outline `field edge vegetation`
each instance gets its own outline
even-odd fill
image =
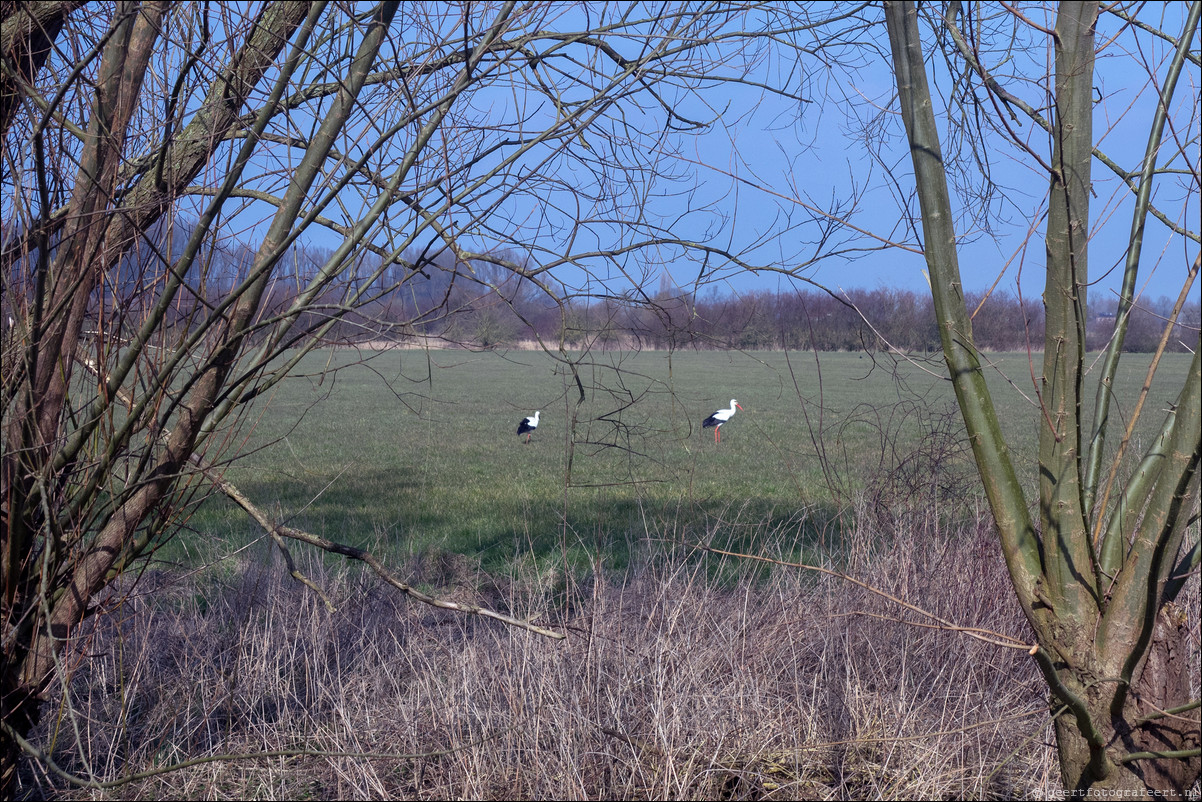
[[[295,750],[293,757],[218,760],[100,791],[72,791],[60,778],[29,761],[22,772],[23,795],[107,798],[650,798],[1044,798],[1058,786],[1047,704],[1038,673],[1024,650],[997,646],[937,627],[885,598],[836,578],[781,568],[765,574],[747,563],[713,555],[700,560],[662,554],[617,572],[533,578],[517,566],[509,576],[487,575],[467,559],[450,557],[408,567],[451,598],[482,600],[568,633],[567,642],[552,642],[506,626],[413,604],[354,569],[304,561],[337,605],[331,612],[314,593],[291,581],[269,552],[256,547],[220,573],[151,573],[131,593],[115,587],[85,639],[94,659],[75,665],[37,734],[62,769],[80,776],[112,779],[197,758]],[[913,519],[887,531],[857,528],[847,545],[847,570],[859,580],[955,623],[1025,641],[1031,636],[1011,594],[990,524],[985,517],[940,539],[912,534],[930,526]],[[726,562],[720,584],[710,577],[714,561]]]

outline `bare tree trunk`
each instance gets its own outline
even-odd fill
[[[1168,581],[1181,551],[1185,523],[1196,499],[1200,443],[1199,356],[1196,352],[1187,380],[1142,471],[1130,482],[1123,505],[1112,511],[1117,542],[1126,543],[1113,571],[1100,571],[1082,488],[1082,418],[1089,210],[1091,192],[1094,32],[1099,11],[1096,3],[1063,2],[1053,35],[1056,57],[1046,265],[1044,359],[1040,379],[1039,526],[1029,519],[1027,501],[1015,474],[981,370],[960,283],[952,208],[930,90],[927,83],[915,5],[891,1],[885,7],[900,102],[921,202],[924,246],[948,367],[998,529],[1014,588],[1040,643],[1034,656],[1051,689],[1062,781],[1067,790],[1109,789],[1140,798],[1150,791],[1182,794],[1198,779],[1197,709],[1183,718],[1178,709],[1190,702],[1186,634],[1164,605],[1180,587]]]
[[[1155,636],[1133,693],[1129,694],[1121,715],[1115,716],[1106,707],[1111,695],[1103,691],[1091,693],[1086,689],[1082,695],[1092,700],[1092,721],[1110,721],[1104,731],[1107,745],[1125,756],[1144,756],[1139,759],[1118,760],[1112,774],[1100,780],[1093,775],[1091,750],[1073,714],[1063,714],[1056,721],[1057,750],[1065,788],[1121,789],[1133,798],[1147,798],[1149,789],[1161,797],[1182,798],[1199,778],[1199,707],[1191,704],[1189,642],[1189,630],[1185,612],[1170,603],[1161,610],[1156,626]],[[1084,685],[1083,677],[1076,677],[1075,685]]]
[[[50,458],[64,444],[60,431],[71,370],[83,326],[94,304],[92,289],[127,250],[139,231],[145,231],[170,207],[166,201],[196,176],[236,119],[240,105],[286,44],[308,9],[304,3],[274,4],[263,14],[257,32],[245,44],[243,57],[235,62],[208,115],[199,115],[197,121],[222,128],[190,131],[159,157],[174,159],[168,181],[159,181],[153,171],[137,184],[127,201],[148,185],[156,200],[138,196],[135,214],[110,215],[127,135],[161,32],[167,5],[162,3],[118,8],[113,29],[102,54],[93,114],[77,180],[54,259],[58,280],[49,284],[36,339],[24,364],[4,368],[27,371],[28,390],[16,396],[3,458],[3,613],[5,642],[0,663],[0,695],[4,723],[24,738],[38,722],[42,693],[53,672],[54,662],[116,561],[128,550],[132,535],[174,487],[191,452],[205,410],[193,407],[191,416],[182,416],[171,445],[150,480],[111,517],[73,569],[67,588],[46,600],[38,563],[49,558],[42,549],[58,554],[80,548],[50,539],[35,549],[36,532],[61,525],[44,514]],[[8,731],[0,731],[0,796],[10,796],[22,750]],[[48,233],[41,246],[41,258],[49,258]]]
[[[1188,612],[1170,602],[1159,613],[1153,642],[1140,675],[1126,721],[1140,722],[1139,726],[1121,736],[1127,749],[1132,753],[1192,751],[1196,754],[1174,760],[1134,761],[1134,770],[1149,788],[1174,791],[1183,795],[1196,782],[1202,769],[1202,757],[1198,753],[1202,743],[1202,723],[1196,703],[1192,709],[1179,710],[1191,702],[1190,632]]]

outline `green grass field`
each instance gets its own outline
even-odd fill
[[[480,560],[487,569],[523,560],[580,562],[601,557],[605,565],[622,567],[635,549],[661,541],[683,545],[708,536],[741,548],[773,531],[788,554],[827,534],[859,493],[872,493],[879,504],[961,502],[975,492],[949,383],[941,379],[941,358],[915,364],[854,354],[681,352],[599,353],[579,371],[585,394],[574,429],[568,424],[579,391],[564,367],[540,352],[397,351],[366,353],[342,350],[312,355],[299,372],[256,407],[226,452],[250,450],[226,473],[254,502],[298,528],[384,553],[459,552]],[[1034,482],[1037,408],[1026,354],[998,354],[990,378],[1023,479]],[[177,561],[212,556],[205,546],[220,543],[223,551],[262,534],[234,505],[217,498],[205,503],[188,523],[193,531],[164,554]],[[1154,431],[1173,397],[1188,364],[1184,355],[1168,355],[1154,390],[1140,437]],[[734,397],[744,408],[723,430],[720,446],[699,422]],[[1150,358],[1131,354],[1118,381],[1120,398],[1134,398]],[[529,446],[514,434],[518,421],[539,408],[541,423]]]

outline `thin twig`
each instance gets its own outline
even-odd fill
[[[307,543],[330,553],[337,554],[366,563],[385,582],[418,601],[436,607],[489,618],[548,637],[560,640],[566,639],[566,634],[541,627],[529,622],[479,606],[445,600],[421,592],[403,582],[387,569],[379,559],[367,551],[274,522],[268,517],[230,482],[213,475],[204,467],[200,468],[215,485],[275,538],[285,537]]]
[[[910,610],[937,622],[940,628],[962,633],[987,643],[1008,648],[1029,651],[1036,649],[1037,645],[1026,643],[1002,633],[957,625],[938,616],[864,582],[843,573],[831,569],[800,563],[789,562],[763,556],[729,551],[699,544],[697,548],[711,553],[738,558],[754,560],[782,566],[808,570],[834,577],[848,582]]]
[[[473,748],[493,740],[515,729],[517,725],[506,728],[481,740],[443,750],[409,754],[374,752],[351,752],[298,749],[274,750],[250,753],[235,753],[200,757],[127,775],[114,780],[104,781],[83,778],[73,774],[58,766],[47,752],[26,740],[6,722],[0,720],[0,728],[17,742],[23,751],[72,785],[100,790],[115,788],[134,782],[209,763],[287,757],[338,757],[404,760],[443,756]]]

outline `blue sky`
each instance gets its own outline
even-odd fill
[[[537,266],[569,253],[580,258],[555,268],[555,278],[580,292],[621,293],[637,283],[653,292],[666,272],[681,287],[728,292],[787,289],[795,280],[781,276],[785,270],[833,289],[891,287],[926,292],[910,163],[892,101],[894,90],[879,6],[869,4],[847,42],[825,52],[826,62],[751,39],[742,55],[720,44],[707,51],[703,75],[659,79],[653,89],[682,116],[707,123],[700,133],[671,132],[651,87],[626,78],[619,88],[632,93],[580,134],[550,141],[508,167],[506,197],[487,187],[439,213],[468,249],[523,253]],[[1033,156],[995,132],[980,141],[974,159],[957,121],[944,127],[944,156],[959,164],[961,266],[967,290],[997,288],[1034,297],[1042,290],[1042,222],[1048,179],[1036,160],[1051,152],[1048,135],[1022,117],[1011,125]],[[559,111],[534,80],[548,82],[568,101],[607,83],[615,67],[591,49],[575,44],[571,57],[536,68],[522,55],[499,67],[495,83],[459,98],[449,122],[403,187],[434,209],[515,149],[498,144],[558,122]],[[1111,14],[1099,22],[1095,137],[1108,155],[1131,171],[1139,168],[1157,95],[1148,75],[1162,77],[1173,45],[1145,32],[1134,35]],[[1165,145],[1188,154],[1169,165],[1185,173],[1158,182],[1154,201],[1193,233],[1202,228],[1198,186],[1200,69],[1189,63],[1174,101]],[[1090,270],[1096,300],[1117,290],[1131,222],[1132,195],[1107,167],[1094,161]],[[470,7],[477,33],[496,10],[495,4],[402,4],[382,62],[439,57],[462,48],[462,9]],[[647,16],[609,41],[629,59],[663,35],[655,6],[556,3],[531,9],[517,32],[579,30],[630,12]],[[364,101],[364,115],[337,144],[351,157],[365,153],[375,133],[406,114],[408,94],[437,98],[458,66],[407,84],[378,87]],[[1149,217],[1140,284],[1148,300],[1175,296],[1199,246]],[[1006,88],[1039,109],[1048,104],[1040,83],[1050,57],[1046,35],[1020,24],[1018,46],[983,54]],[[282,193],[299,152],[292,147],[266,145],[247,187]],[[353,226],[376,197],[379,188],[362,181],[325,207],[325,213]],[[224,230],[249,242],[262,232],[275,208],[248,200],[243,210],[226,216]],[[587,254],[666,232],[712,250],[664,244],[638,248],[615,260]],[[1187,3],[1141,4],[1141,14],[1175,36],[1182,29]],[[374,239],[389,248],[419,227],[400,202]],[[274,133],[306,138],[324,106],[292,109]],[[420,120],[368,159],[369,166],[388,176]],[[929,72],[940,100],[954,84],[942,57],[932,53]],[[826,13],[837,5],[781,3],[762,13]],[[787,87],[804,102],[745,83],[718,81],[741,72],[753,83]],[[183,107],[198,109],[209,80],[196,77]],[[1022,10],[1037,25],[1052,25],[1052,9],[1030,4]],[[983,130],[991,117],[989,105],[967,114],[968,129]],[[314,226],[303,237],[312,244],[332,248],[339,240]],[[440,177],[491,147],[499,148],[446,182]],[[213,50],[203,64],[208,76],[221,68],[226,52]],[[823,31],[799,35],[802,44],[830,46]],[[964,4],[968,8],[1011,19],[997,4]],[[985,202],[971,195],[982,191],[984,170],[994,191]],[[546,35],[532,46],[550,54],[558,42]],[[726,260],[716,250],[736,254],[757,272]],[[412,243],[419,248],[434,238],[427,229]],[[569,228],[578,215],[589,221],[573,232]],[[660,177],[650,182],[643,169],[658,169]],[[1012,43],[1009,28],[996,39]],[[241,6],[215,6],[229,14]],[[740,30],[736,19],[722,31]],[[354,32],[343,49],[353,51]]]
[[[600,121],[610,131],[637,130],[635,140],[621,144],[589,132],[569,145],[578,161],[553,153],[559,183],[519,190],[489,211],[488,193],[475,197],[476,230],[462,233],[470,248],[528,249],[536,265],[563,252],[570,242],[563,225],[580,201],[570,190],[612,180],[616,192],[647,193],[637,219],[605,214],[569,238],[575,253],[634,239],[640,226],[669,228],[675,236],[739,254],[746,263],[769,269],[753,273],[713,256],[703,269],[699,253],[669,246],[644,249],[620,261],[589,258],[558,269],[557,277],[578,289],[619,292],[637,281],[654,290],[665,270],[679,286],[724,292],[788,288],[793,282],[778,271],[790,270],[832,289],[892,287],[926,292],[909,158],[892,105],[893,78],[881,50],[887,50],[878,8],[864,12],[874,25],[861,32],[859,43],[839,53],[854,69],[802,59],[805,104],[747,85],[726,82],[696,90],[662,85],[660,91],[684,117],[711,122],[702,134],[663,134],[664,120],[653,102],[642,108],[628,105]],[[1036,298],[1042,289],[1043,229],[1047,176],[1034,158],[995,133],[978,141],[975,158],[955,123],[945,128],[944,157],[962,164],[960,204],[961,268],[967,290],[999,289]],[[1114,16],[1104,15],[1099,24],[1095,137],[1109,157],[1135,171],[1140,165],[1156,96],[1148,70],[1161,77],[1172,45],[1143,33],[1135,40]],[[1131,221],[1132,195],[1107,167],[1095,160],[1090,265],[1094,301],[1118,289]],[[1202,78],[1191,63],[1176,94],[1168,143],[1185,143],[1188,160],[1170,166],[1193,171],[1193,176],[1159,183],[1154,200],[1192,232],[1199,229],[1197,100]],[[1175,296],[1198,247],[1149,218],[1140,283],[1146,300]],[[984,55],[1007,88],[1038,109],[1047,106],[1039,84],[1050,56],[1045,35],[1027,30],[1014,49]],[[543,95],[515,92],[516,84],[503,82],[460,102],[490,121],[533,120],[555,113]],[[799,65],[787,52],[764,53],[749,75],[758,82],[776,83]],[[627,162],[671,170],[677,179],[637,187],[619,186]],[[540,29],[567,29],[600,7],[559,7],[536,23]],[[1027,119],[1010,124],[1035,155],[1046,160],[1051,148],[1048,135]],[[1163,5],[1161,27],[1175,35],[1182,29],[1187,4]],[[935,93],[943,98],[953,84],[939,56],[930,57]],[[1034,5],[1023,10],[1035,23],[1051,26],[1053,12]],[[446,134],[447,148],[461,148],[465,129]],[[807,267],[797,268],[820,251],[840,251]],[[584,166],[586,159],[608,162],[615,174],[598,177],[607,165]],[[972,196],[984,188],[984,169],[989,173],[989,201]],[[457,31],[461,21],[451,14],[442,23]],[[519,169],[548,155],[539,151]],[[833,217],[842,217],[851,227],[832,224]],[[968,111],[970,128],[980,120]]]
[[[753,91],[732,92],[729,116],[737,122],[716,128],[699,143],[692,163],[704,181],[733,201],[732,238],[752,243],[772,230],[785,215],[804,213],[800,202],[823,204],[852,197],[855,183],[867,181],[852,222],[863,230],[901,243],[916,244],[915,233],[898,224],[915,211],[909,157],[904,151],[899,121],[889,108],[895,91],[886,63],[878,59],[854,72],[833,72],[822,85],[826,100],[804,107],[797,127],[771,126],[790,114],[779,98]],[[1013,147],[991,152],[991,180],[1002,188],[993,206],[992,231],[973,230],[973,221],[963,217],[956,229],[963,238],[960,263],[967,290],[981,291],[993,286],[1035,297],[1043,288],[1042,220],[1047,176],[1029,156],[1016,161]],[[1116,18],[1103,16],[1099,31],[1100,44],[1095,81],[1100,99],[1095,114],[1095,136],[1102,150],[1121,165],[1139,169],[1157,96],[1138,63],[1164,64],[1171,46],[1146,38],[1143,53],[1125,53],[1126,40],[1107,41],[1117,30]],[[1119,287],[1134,206],[1133,195],[1107,167],[1094,160],[1090,266],[1095,298],[1113,295]],[[926,291],[923,257],[909,250],[895,248],[822,263],[806,274],[829,287],[892,287]],[[1164,225],[1150,216],[1139,283],[1147,298],[1176,297],[1198,245],[1171,235]],[[1176,136],[1189,142],[1190,165],[1177,161],[1173,167],[1198,169],[1198,68],[1189,66],[1175,98]],[[1198,188],[1167,181],[1159,184],[1153,200],[1190,230],[1198,232],[1200,219]],[[764,243],[758,253],[802,251],[809,228],[800,228]],[[869,156],[862,129],[873,122],[892,127],[877,161]],[[1016,126],[1045,160],[1051,149],[1050,137],[1025,119]],[[1046,48],[1034,46],[1014,59],[1037,75],[1047,54]],[[1165,29],[1180,32],[1187,4],[1166,7]],[[742,276],[730,279],[731,288],[780,285],[780,279]],[[934,58],[930,71],[938,92],[946,92],[950,82]],[[1038,108],[1042,99],[1016,81],[1007,87]],[[945,157],[951,150],[944,130]]]

